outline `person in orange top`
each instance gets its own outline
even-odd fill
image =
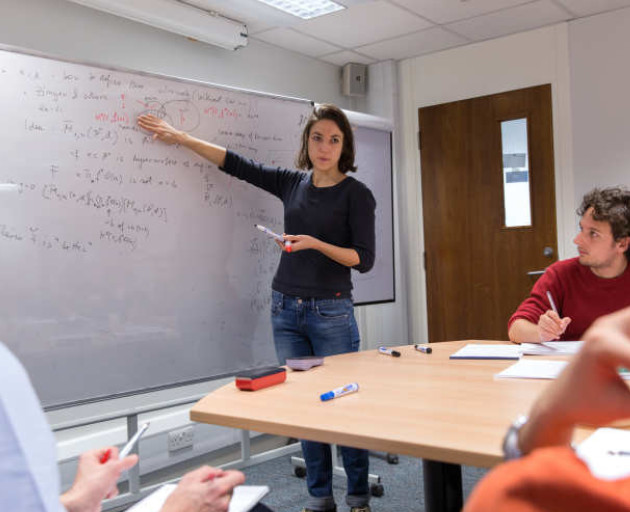
[[[616,420],[630,418],[630,389],[618,374],[619,367],[630,368],[630,307],[598,319],[584,335],[583,348],[560,375],[535,402],[528,419],[519,418],[508,431],[504,443],[506,458],[513,459],[495,469],[478,484],[464,508],[464,512],[533,512],[552,511],[589,512],[604,511],[609,512],[630,511],[630,477],[613,480],[601,480],[592,475],[585,463],[578,458],[570,446],[574,428],[578,424],[604,425]]]

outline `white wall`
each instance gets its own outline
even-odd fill
[[[407,245],[407,259],[403,270],[408,282],[409,333],[413,340],[427,340],[425,275],[423,264],[423,242],[420,156],[417,143],[418,109],[427,106],[548,83],[552,84],[553,125],[554,130],[557,212],[560,258],[570,254],[573,223],[574,198],[571,167],[571,133],[567,30],[566,23],[554,26],[402,61],[399,65],[401,128],[404,149],[398,170],[400,174],[402,210],[406,218],[401,220],[401,235]]]
[[[405,218],[400,219],[402,243],[407,247],[403,272],[408,281],[409,334],[411,338],[427,338],[425,275],[422,264],[423,242],[420,156],[417,147],[418,111],[421,107],[547,83],[552,83],[552,98],[559,258],[575,256],[575,248],[572,242],[576,228],[576,209],[584,193],[596,186],[630,185],[630,95],[628,89],[630,70],[624,62],[625,50],[630,47],[630,8],[560,24],[399,62],[400,132],[404,139],[398,169],[401,194],[399,198]]]
[[[404,183],[400,183],[399,179],[402,175],[397,171],[402,149],[399,129],[398,73],[395,61],[386,61],[368,66],[368,82],[369,95],[364,98],[354,98],[353,108],[392,120],[394,125],[393,138],[393,189],[394,199],[393,203],[394,213],[395,288],[396,302],[357,308],[357,316],[362,336],[363,348],[375,348],[380,345],[401,345],[412,341],[409,337],[407,317],[407,281],[405,277],[404,264],[406,257],[405,237],[401,230],[401,219],[405,218],[403,214],[403,205],[399,199]]]
[[[630,46],[630,8],[576,21],[569,25],[569,34],[572,102],[574,163],[575,179],[575,199],[578,204],[584,194],[595,186],[630,185],[630,69],[627,64],[627,51]]]

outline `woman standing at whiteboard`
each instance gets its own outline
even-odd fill
[[[270,167],[254,162],[220,146],[192,137],[154,116],[148,115],[138,117],[139,126],[153,133],[155,138],[169,144],[177,143],[186,147],[215,164],[225,172],[265,190],[280,198],[284,205],[285,232],[284,239],[291,242],[291,252],[279,242],[283,250],[279,266],[273,280],[271,314],[276,352],[281,365],[290,357],[314,355],[325,356],[358,351],[360,340],[352,304],[350,268],[366,273],[373,267],[375,248],[375,200],[369,189],[346,173],[356,171],[353,133],[348,119],[337,106],[325,104],[315,108],[303,131],[300,150],[296,162],[298,168],[312,170],[311,173]],[[303,440],[302,445],[307,468],[307,483],[310,496],[304,511],[336,511],[332,490],[332,461],[329,445]],[[342,447],[341,452],[348,479],[347,503],[352,512],[369,512],[368,453],[364,450]]]

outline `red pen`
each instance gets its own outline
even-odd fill
[[[110,459],[111,455],[111,448],[109,448],[100,456],[99,461],[101,464],[105,464]]]

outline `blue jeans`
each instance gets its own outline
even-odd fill
[[[351,299],[306,299],[286,295],[272,290],[271,317],[276,351],[280,364],[285,364],[286,358],[311,355],[326,356],[359,351],[360,338]],[[301,441],[307,472],[307,485],[310,496],[306,506],[311,509],[320,511],[332,509],[335,505],[332,490],[333,467],[330,446],[324,443]],[[352,507],[366,505],[369,501],[368,469],[369,461],[367,450],[344,447],[340,447],[343,463],[347,476],[347,504]]]

